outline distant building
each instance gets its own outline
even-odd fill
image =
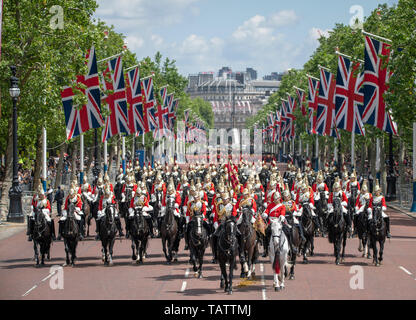
[[[214,78],[214,72],[200,72],[199,74],[195,75],[189,75],[188,78],[188,88],[191,88],[196,87],[200,85],[209,81],[212,81]]]
[[[219,70],[218,75],[219,78],[230,79],[232,78],[232,69],[229,67],[223,67]]]
[[[273,72],[269,75],[267,75],[263,77],[263,80],[272,81],[281,81],[284,74],[284,73]]]
[[[266,104],[270,95],[278,90],[280,83],[279,81],[251,80],[249,72],[238,72],[234,73],[236,79],[228,79],[223,75],[231,76],[233,74],[230,68],[225,67],[219,71],[219,77],[210,81],[194,86],[188,85],[187,93],[193,98],[199,97],[211,103],[214,114],[215,128],[220,129],[228,129],[233,127],[233,119],[235,123],[235,127],[241,129],[245,128],[247,118],[255,115],[262,106]],[[190,76],[189,81],[195,81]]]
[[[246,72],[249,76],[251,81],[252,80],[257,80],[257,71],[252,68],[246,68]]]

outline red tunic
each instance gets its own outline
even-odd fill
[[[103,210],[103,204],[104,196],[105,195],[101,196],[99,203],[99,207],[98,209],[99,211]],[[116,204],[115,197],[113,194],[112,199],[112,204]]]
[[[350,188],[351,183],[350,180],[347,184],[347,191],[350,192],[351,191]],[[357,180],[356,184],[357,182],[357,187],[359,191],[360,189],[360,184]]]
[[[314,183],[312,187],[312,190],[315,192],[317,192],[317,183]],[[325,182],[324,184],[324,190],[329,192],[329,190]]]
[[[342,190],[342,201],[340,202],[344,202],[348,203],[348,200],[344,192]],[[333,193],[334,195],[333,191],[330,195],[330,196],[328,200],[328,204],[332,204],[333,202]]]
[[[222,222],[219,219],[219,218],[216,208],[214,211],[214,214],[213,223],[217,222],[219,224]],[[237,212],[236,207],[237,206],[233,205],[232,214],[232,216],[236,217],[237,216]],[[213,207],[215,208],[215,206]]]
[[[81,210],[82,208],[82,202],[81,198],[77,195],[77,201],[75,205],[77,207]],[[70,196],[67,196],[66,201],[65,199],[65,204],[64,209],[67,210],[68,210],[68,203],[70,200]]]
[[[134,201],[135,197],[134,196],[131,200],[130,204],[130,208],[134,208],[133,209],[135,208]],[[146,207],[149,206],[149,199],[145,197],[144,205],[142,206]]]
[[[274,203],[270,203],[264,212],[269,218],[272,217],[278,218],[280,215],[285,216],[286,210],[285,206],[281,203],[278,204]],[[268,224],[270,224],[271,223],[269,219]]]

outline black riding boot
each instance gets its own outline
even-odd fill
[[[119,232],[119,236],[122,237],[124,236],[124,234],[122,230],[121,222],[120,218],[116,218],[116,225]]]
[[[81,217],[81,220],[77,220],[77,222],[79,230],[78,240],[81,240],[79,241],[83,240],[83,222]]]
[[[265,238],[263,246],[264,247],[264,251],[262,257],[267,257],[268,253],[268,250],[271,236],[271,232],[270,225],[269,225],[266,230],[265,233]]]
[[[389,217],[385,217],[387,218],[384,218],[384,220],[386,224],[387,234],[387,238],[391,238],[390,229],[390,221]]]
[[[189,248],[188,242],[189,238],[188,234],[189,228],[190,223],[188,223],[185,228],[185,246],[184,250],[188,250]]]
[[[96,222],[96,235],[95,240],[100,240],[100,232],[101,224],[101,220],[97,219]]]
[[[125,236],[127,240],[130,236],[130,219],[128,216],[125,220],[125,223],[126,234]],[[146,220],[147,222],[147,219]]]
[[[27,231],[26,235],[28,235],[28,241],[32,241],[33,227],[33,220],[29,217],[27,217]]]
[[[297,250],[294,248],[293,243],[293,235],[292,231],[289,226],[285,225],[284,224],[283,230],[288,240],[289,246],[291,252],[297,254]]]
[[[344,216],[345,220],[347,224],[348,233],[351,234],[352,234],[352,227],[351,229],[352,223],[351,218],[349,214],[350,213],[345,213]]]
[[[316,227],[322,232],[322,229],[318,216],[314,216],[313,219],[314,222]]]
[[[358,219],[358,215],[355,214],[353,217],[354,229],[353,235],[352,235],[353,237],[357,235],[357,227],[358,221],[357,223]]]
[[[64,221],[59,221],[58,224],[59,225],[58,230],[58,235],[57,240],[61,240],[62,238],[62,234]]]
[[[154,238],[153,223],[153,219],[151,217],[147,217],[149,218],[146,218],[147,223],[148,223],[150,234],[151,237]]]
[[[302,241],[306,242],[306,239],[304,235],[303,229],[303,225],[300,223],[296,225],[298,227],[300,236],[302,240]]]
[[[54,222],[52,219],[49,223],[48,221],[49,228],[50,226],[51,234],[51,238],[52,240],[56,240],[55,229]]]

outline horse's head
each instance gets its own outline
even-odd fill
[[[277,218],[270,218],[271,224],[271,234],[275,250],[280,250],[280,246],[281,240],[283,233],[283,224],[285,220],[285,216],[280,216]]]
[[[105,210],[106,223],[109,224],[113,224],[115,221],[115,205],[113,204],[111,204],[107,206]]]
[[[310,219],[312,217],[312,213],[309,202],[307,201],[306,201],[302,203],[302,208],[303,208],[302,212],[302,216],[303,216],[308,219]]]
[[[225,225],[224,229],[225,231],[225,236],[228,242],[231,243],[235,241],[236,241],[236,235],[237,229],[236,222],[234,218],[227,218],[225,222],[224,221]]]
[[[200,213],[193,217],[194,225],[194,232],[197,236],[201,236],[203,232],[203,220],[204,218],[202,214]]]

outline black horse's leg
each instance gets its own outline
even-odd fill
[[[166,239],[164,235],[162,235],[162,246],[165,257],[167,261],[169,261],[168,256],[166,250]]]
[[[137,257],[135,253],[136,252],[135,249],[136,245],[135,247],[135,241],[133,236],[131,240],[132,242],[131,246],[132,250],[132,259],[133,261],[137,259]]]
[[[346,229],[343,233],[342,251],[341,260],[341,262],[344,262],[345,258],[345,251],[347,236],[347,231]]]
[[[383,255],[384,247],[385,239],[381,239],[379,242],[380,246],[379,260],[379,264],[381,264],[383,260]]]
[[[68,241],[65,237],[64,239],[64,244],[66,256],[66,264],[69,265],[70,263],[69,254],[69,250]]]
[[[225,293],[228,289],[228,286],[226,270],[225,262],[221,261],[220,262],[221,275],[220,288],[224,288]]]
[[[233,290],[232,285],[233,280],[234,264],[236,263],[235,258],[231,258],[229,269],[229,275],[228,284],[229,282],[228,290],[228,294],[231,295]]]
[[[113,264],[113,247],[115,242],[115,238],[114,238],[110,241],[109,246],[109,260],[110,258],[109,265],[112,266]]]
[[[371,242],[373,250],[373,264],[374,262],[375,266],[378,266],[379,262],[378,261],[378,256],[377,241],[374,236],[371,236]]]

